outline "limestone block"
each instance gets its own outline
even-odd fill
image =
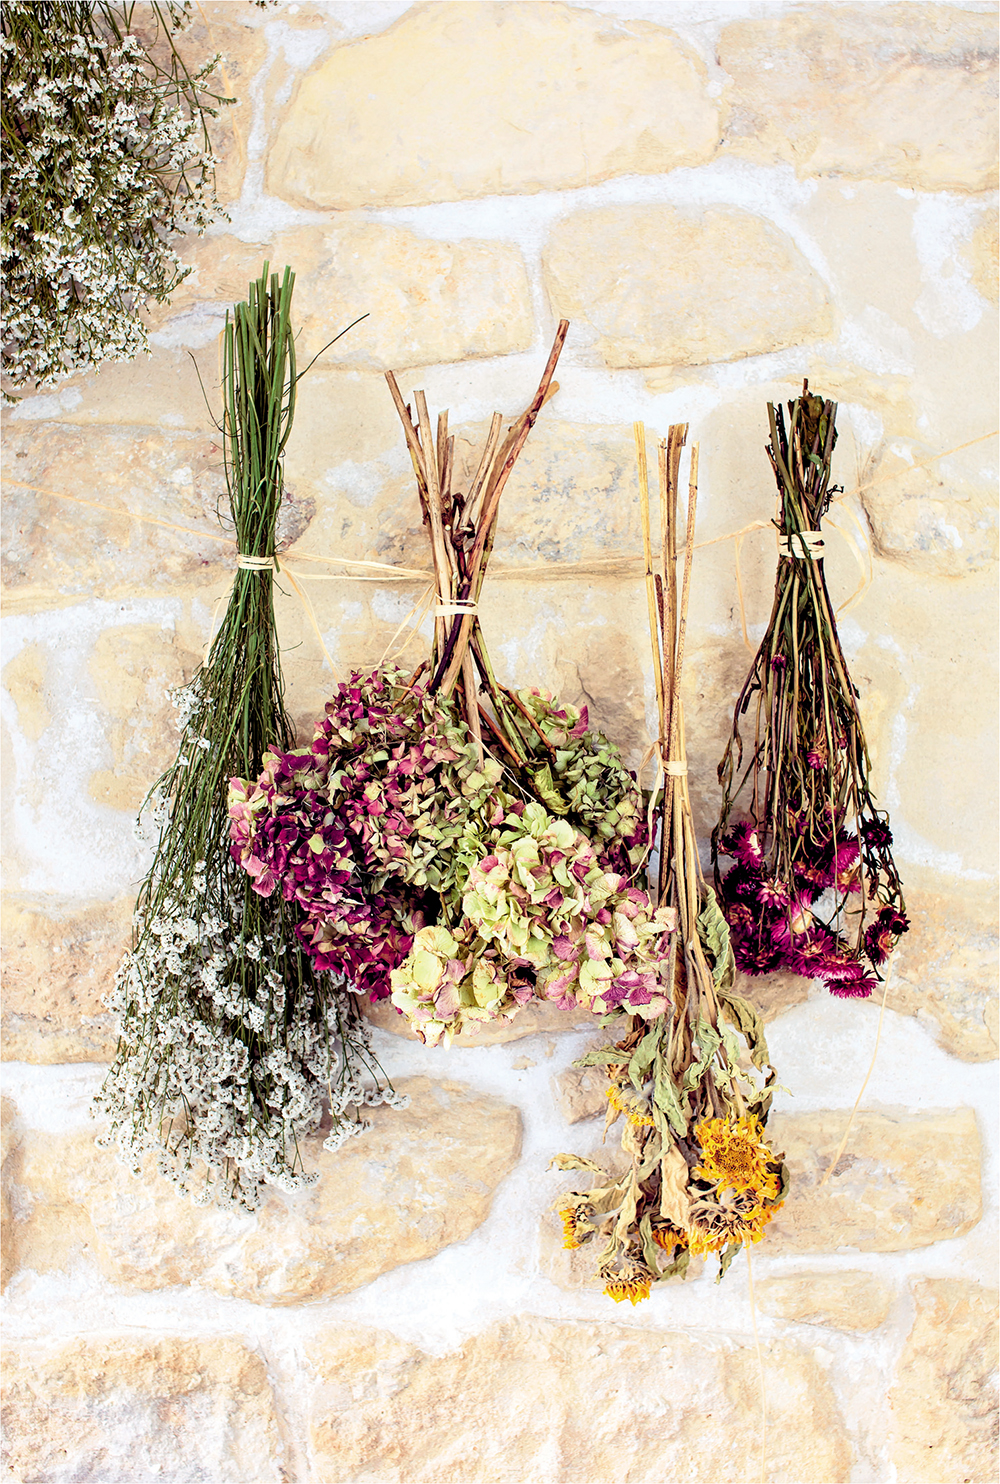
[[[860,494],[878,555],[921,572],[948,577],[962,577],[995,565],[999,546],[994,486],[982,479],[982,449],[966,450],[963,455],[928,463],[938,450],[917,442],[903,444],[897,441],[878,449],[865,473],[870,485]]]
[[[910,930],[898,941],[886,1004],[895,1011],[915,1015],[950,1053],[968,1061],[990,1061],[997,1057],[996,985],[998,949],[995,882],[951,881],[945,874],[907,866],[906,896]]]
[[[23,737],[30,743],[37,743],[51,722],[52,716],[46,698],[46,681],[47,657],[44,649],[38,644],[28,643],[3,667],[2,681],[16,708],[18,727]]]
[[[180,648],[173,634],[153,625],[124,625],[103,631],[98,637],[88,665],[107,719],[106,729],[113,756],[113,766],[92,775],[88,786],[91,797],[112,807],[133,812],[137,810],[154,782],[171,762],[177,751],[176,713],[168,692],[190,680],[203,657]]]
[[[18,1246],[10,1196],[10,1186],[18,1173],[20,1134],[17,1109],[12,1099],[0,1096],[0,1291],[4,1290],[18,1266]]]
[[[832,313],[823,284],[787,235],[763,218],[735,208],[634,205],[580,210],[555,224],[543,255],[545,282],[554,312],[584,326],[593,339],[597,356],[609,367],[693,365],[732,361],[823,338],[831,331]]]
[[[997,1292],[960,1278],[917,1279],[911,1283],[917,1316],[899,1361],[889,1398],[892,1415],[890,1427],[891,1457],[900,1478],[918,1484],[938,1484],[945,1479],[987,1481],[997,1477],[996,1408]]]
[[[162,1477],[171,1481],[212,1479],[220,1484],[279,1484],[288,1477],[282,1465],[283,1444],[264,1361],[237,1337],[161,1338],[132,1332],[128,1337],[92,1335],[56,1345],[8,1343],[5,1347],[4,1449],[10,1478],[45,1484],[70,1484],[74,1480],[125,1481]]]
[[[533,1318],[509,1319],[488,1328],[445,1356],[431,1357],[383,1332],[352,1328],[328,1329],[309,1344],[309,1356],[320,1380],[312,1399],[310,1437],[321,1484],[340,1484],[347,1476],[390,1484],[484,1484],[516,1479],[521,1484],[588,1484],[660,1479],[696,1484],[754,1476],[759,1469],[760,1399],[754,1348],[726,1338],[617,1324],[613,1310],[600,1324]],[[828,1381],[809,1351],[778,1341],[767,1349],[768,1479],[789,1484],[821,1484],[849,1476],[853,1454]],[[456,1399],[468,1394],[471,1381],[481,1402],[475,1405],[472,1435],[456,1422]],[[669,1316],[670,1291],[650,1298],[648,1324]]]
[[[149,1291],[186,1283],[271,1306],[331,1298],[369,1283],[381,1273],[465,1239],[486,1218],[496,1188],[512,1168],[521,1147],[518,1111],[496,1098],[479,1096],[454,1082],[412,1078],[396,1085],[413,1100],[406,1111],[373,1108],[370,1129],[332,1155],[321,1150],[321,1134],[307,1140],[303,1149],[305,1167],[319,1169],[319,1184],[294,1196],[271,1191],[255,1215],[192,1208],[157,1176],[152,1157],[140,1182],[129,1176],[110,1154],[94,1147],[92,1134],[69,1137],[36,1133],[26,1136],[21,1179],[32,1209],[21,1236],[22,1264],[42,1271],[65,1264],[69,1251],[88,1246],[108,1279]]]
[[[1000,303],[1000,282],[998,278],[998,255],[1000,248],[1000,215],[995,208],[984,212],[980,221],[973,231],[966,255],[972,266],[972,280],[979,293],[992,304]]]
[[[859,1270],[855,1271],[811,1273],[766,1279],[758,1284],[757,1295],[763,1312],[796,1322],[854,1332],[867,1332],[877,1328],[885,1321],[893,1300],[892,1289],[876,1275]]]
[[[571,1125],[605,1113],[608,1106],[607,1100],[608,1078],[601,1068],[571,1066],[552,1077],[551,1082],[555,1103],[566,1124]]]
[[[368,205],[400,205],[585,186],[622,174],[654,174],[711,160],[719,138],[718,104],[707,95],[705,66],[675,34],[656,25],[578,10],[562,4],[498,3],[414,6],[384,33],[333,48],[301,81],[268,158],[268,190],[303,205],[339,210]]]
[[[208,436],[150,428],[138,439],[133,429],[83,428],[57,423],[18,425],[6,438],[8,469],[4,506],[4,548],[2,570],[9,610],[80,596],[94,597],[139,588],[164,592],[186,582],[224,581],[233,548],[211,533],[221,533],[215,508],[226,500],[219,445]],[[60,499],[62,494],[185,528],[181,532]]]
[[[809,998],[811,981],[801,976],[784,971],[764,976],[748,976],[738,970],[735,989],[737,994],[750,1001],[756,1007],[766,1025],[794,1006],[804,1002]]]
[[[717,59],[733,80],[725,138],[729,150],[762,163],[789,162],[801,176],[832,174],[863,179],[882,179],[924,191],[987,190],[996,184],[996,36],[991,17],[943,5],[888,4],[880,5],[806,6],[771,17],[735,20],[721,31]]]
[[[274,246],[276,260],[296,266],[295,314],[302,331],[299,354],[303,364],[362,314],[368,316],[324,352],[323,365],[343,364],[385,370],[509,354],[532,347],[533,319],[527,271],[520,250],[510,244],[464,239],[452,242],[428,238],[395,226],[358,222],[332,227],[306,227],[280,237]]]
[[[129,941],[132,897],[110,902],[71,902],[9,894],[2,903],[3,949],[3,1058],[47,1064],[110,1061],[118,1044],[114,1019],[103,1007],[102,998],[112,987],[116,967]]]
[[[466,1027],[453,1043],[458,1048],[502,1044],[542,1033],[550,1034],[594,1024],[596,1019],[587,1009],[561,1010],[550,1004],[532,1003],[519,1009],[512,1020],[489,1021]],[[406,1018],[387,999],[374,1003],[366,1001],[362,1006],[363,1015],[373,1025],[409,1040],[418,1040]],[[447,1058],[447,1049],[441,1048],[441,1055]]]
[[[771,1222],[765,1239],[770,1252],[855,1250],[881,1252],[909,1250],[968,1233],[982,1214],[979,1136],[974,1112],[967,1107],[946,1111],[913,1115],[860,1111],[856,1117],[845,1150],[825,1186],[819,1187],[847,1126],[847,1110],[775,1115],[768,1123],[769,1142],[784,1153],[791,1175],[791,1188],[785,1205]]]
[[[70,424],[151,427],[209,432],[213,426],[212,418],[220,415],[218,336],[223,324],[221,315],[211,324],[211,342],[194,349],[184,345],[166,347],[153,343],[148,355],[141,354],[126,362],[106,362],[95,369],[69,377],[59,383],[58,390],[25,397],[14,408],[4,410],[3,425],[12,427],[36,421],[57,421]]]

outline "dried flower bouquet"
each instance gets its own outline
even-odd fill
[[[106,361],[129,358],[147,347],[146,330],[138,314],[149,298],[162,303],[186,273],[172,244],[185,230],[202,230],[219,214],[208,121],[227,100],[207,87],[220,58],[214,57],[191,72],[173,39],[190,15],[190,0],[153,0],[148,6],[97,0],[5,0],[1,19],[3,164],[2,259],[4,287],[2,368],[13,387],[50,384],[61,375]]]
[[[608,1297],[635,1303],[648,1296],[653,1283],[685,1274],[692,1255],[719,1254],[721,1276],[742,1246],[759,1241],[788,1189],[787,1170],[763,1135],[775,1082],[759,1016],[751,1004],[734,993],[735,966],[728,925],[700,866],[688,790],[681,687],[696,508],[697,448],[692,449],[683,579],[677,584],[677,514],[679,465],[687,428],[675,425],[659,449],[663,570],[653,572],[644,428],[636,424],[654,668],[660,724],[658,750],[664,780],[659,799],[658,917],[665,918],[671,933],[661,941],[654,971],[667,1003],[651,1024],[621,1006],[603,1019],[613,1038],[577,1065],[603,1065],[609,1077],[607,1127],[623,1116],[622,1146],[629,1167],[616,1179],[594,1161],[572,1155],[556,1156],[556,1168],[586,1170],[603,1177],[587,1189],[565,1193],[558,1201],[567,1248],[596,1244],[598,1273]]]
[[[713,859],[739,968],[752,975],[765,974],[781,968],[824,981],[833,995],[856,998],[870,997],[898,937],[908,926],[887,816],[876,808],[869,784],[870,764],[854,687],[848,671],[825,578],[820,524],[833,495],[831,461],[836,439],[836,404],[811,394],[804,382],[802,396],[788,403],[787,425],[782,407],[769,404],[770,440],[767,451],[776,477],[780,503],[780,553],[771,619],[736,705],[732,736],[718,771],[724,794],[720,821],[713,835]],[[746,759],[740,721],[750,711],[754,735]],[[720,854],[735,858],[723,875],[718,864]]]
[[[611,743],[588,729],[586,713],[532,689],[509,691],[493,675],[476,608],[496,528],[500,497],[524,442],[548,395],[566,329],[562,322],[535,397],[502,439],[502,418],[495,414],[476,474],[466,492],[457,489],[446,413],[433,431],[422,392],[415,393],[415,421],[390,373],[388,379],[411,454],[433,557],[437,594],[432,655],[411,676],[394,667],[352,677],[329,703],[310,748],[271,751],[258,778],[233,782],[233,851],[263,895],[277,891],[300,912],[299,939],[316,967],[336,971],[376,999],[389,996],[423,1040],[447,1040],[483,1021],[510,1017],[532,998],[604,1012],[621,1004],[643,1019],[658,1015],[667,1003],[655,972],[668,922],[633,879],[647,853],[642,794]]]
[[[107,1142],[116,1140],[137,1168],[147,1150],[158,1150],[161,1171],[202,1204],[211,1200],[254,1208],[266,1183],[290,1190],[316,1181],[301,1165],[300,1140],[319,1125],[323,1099],[328,1098],[334,1126],[325,1147],[332,1148],[362,1128],[360,1105],[394,1100],[370,1054],[367,1030],[350,995],[317,970],[295,935],[295,914],[281,896],[262,896],[231,857],[227,797],[231,775],[255,776],[269,744],[290,745],[273,615],[275,530],[282,492],[282,458],[293,420],[297,376],[290,312],[294,275],[268,277],[266,270],[228,320],[224,340],[224,442],[227,483],[239,555],[227,611],[205,664],[181,694],[182,738],[178,756],[151,794],[158,831],[154,859],[135,906],[133,945],[120,967],[109,1005],[120,1016],[120,1048],[96,1103],[111,1119]]]

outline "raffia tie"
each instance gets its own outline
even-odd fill
[[[778,537],[778,553],[780,557],[796,559],[817,560],[822,559],[825,543],[821,531],[805,531],[793,532],[786,536]]]

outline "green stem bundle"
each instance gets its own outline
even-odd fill
[[[293,420],[297,376],[290,313],[294,274],[268,275],[266,269],[226,322],[223,371],[225,471],[239,555],[228,607],[205,664],[182,694],[183,732],[179,755],[152,792],[161,828],[153,862],[137,900],[132,948],[119,970],[111,1003],[121,1016],[120,1048],[97,1103],[110,1115],[110,1134],[138,1161],[144,1149],[159,1147],[161,1168],[182,1186],[251,1207],[259,1200],[262,1181],[291,1189],[316,1179],[303,1170],[299,1141],[317,1126],[326,1094],[335,1123],[327,1148],[361,1128],[357,1105],[394,1097],[380,1086],[354,999],[314,971],[295,933],[296,915],[279,893],[262,897],[232,855],[227,804],[229,778],[257,775],[269,746],[289,747],[293,733],[284,706],[273,605],[275,533],[283,486],[282,458]],[[374,1091],[362,1084],[366,1071],[376,1077]]]

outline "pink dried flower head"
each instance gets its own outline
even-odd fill
[[[892,907],[883,907],[865,933],[865,947],[868,957],[873,964],[880,965],[885,962],[894,947],[897,937],[908,930],[909,922],[905,915]]]

